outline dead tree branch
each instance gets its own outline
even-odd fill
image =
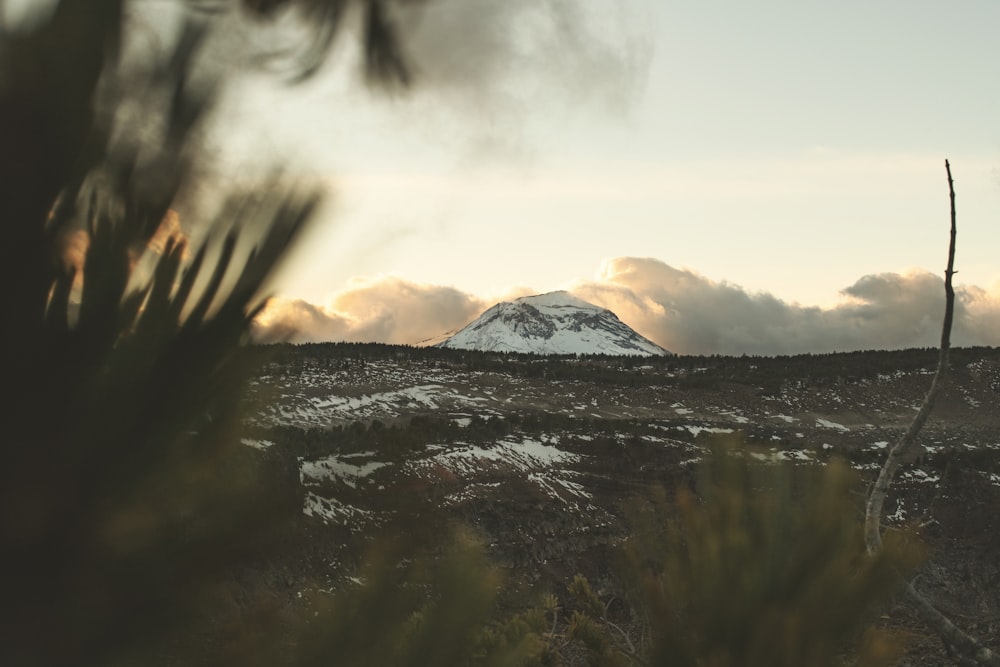
[[[899,467],[917,447],[917,438],[932,409],[946,377],[949,363],[950,337],[953,320],[955,295],[953,285],[955,245],[956,239],[956,213],[954,184],[949,163],[946,159],[945,164],[949,188],[951,225],[947,267],[945,273],[946,304],[937,369],[931,385],[916,415],[906,431],[890,450],[875,483],[870,491],[866,508],[865,531],[866,546],[870,555],[877,552],[882,548],[881,520],[884,502]],[[944,642],[975,663],[992,667],[1000,667],[1000,655],[986,647],[957,627],[908,582],[903,582],[903,592],[923,621],[941,637]]]

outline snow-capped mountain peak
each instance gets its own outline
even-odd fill
[[[460,331],[437,346],[448,348],[543,354],[598,354],[648,356],[670,354],[620,321],[615,314],[563,291],[557,291],[545,294],[523,297],[507,302],[497,303]]]

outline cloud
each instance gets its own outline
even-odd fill
[[[293,342],[346,341],[361,342],[381,342],[395,344],[414,344],[460,328],[476,317],[490,304],[474,296],[451,287],[418,284],[393,277],[354,279],[347,288],[334,295],[326,305],[321,306],[294,299],[273,299],[255,322],[255,335],[258,340],[267,341],[287,340]]]
[[[683,354],[769,355],[938,346],[944,305],[943,278],[925,271],[865,275],[842,291],[842,302],[830,308],[811,307],[785,301],[767,292],[753,293],[727,281],[714,281],[691,270],[676,268],[654,258],[619,257],[606,261],[595,280],[579,282],[569,290],[583,299],[610,309],[641,334],[672,351]],[[461,328],[498,300],[481,298],[452,287],[417,284],[401,278],[357,279],[322,307],[299,300],[280,299],[272,302],[255,324],[259,340],[324,341],[355,341],[415,344]],[[988,288],[958,285],[952,340],[955,345],[1000,345],[1000,283]],[[519,287],[503,298],[508,299],[535,291]]]
[[[866,275],[842,291],[843,301],[831,308],[810,307],[784,301],[769,293],[752,293],[725,281],[717,282],[686,269],[678,269],[652,258],[619,257],[606,262],[596,281],[580,283],[572,291],[583,298],[612,310],[633,328],[666,348],[684,354],[760,354],[765,355],[938,346],[944,306],[943,278],[925,271]],[[997,345],[1000,341],[1000,290],[988,291],[978,287],[958,286],[952,341],[957,345]]]
[[[505,98],[537,100],[539,96],[572,101],[598,101],[613,109],[629,102],[644,86],[652,56],[652,38],[647,35],[649,22],[641,23],[639,7],[615,1],[538,0],[437,0],[426,3],[399,3],[396,7],[404,49],[417,71],[420,84],[435,94],[464,99],[482,113],[484,96],[494,106]]]
[[[415,84],[403,106],[394,98],[390,107],[393,123],[429,129],[442,141],[459,149],[463,161],[475,165],[485,158],[518,164],[533,159],[537,138],[536,121],[557,114],[564,120],[569,115],[603,113],[618,117],[628,114],[645,91],[653,58],[655,38],[647,8],[636,2],[612,0],[432,0],[428,2],[398,2],[393,5],[403,50],[413,71]],[[405,118],[394,115],[402,109]]]

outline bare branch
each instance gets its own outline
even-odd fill
[[[899,467],[917,448],[917,436],[927,420],[946,377],[949,363],[950,337],[953,321],[955,295],[953,285],[955,247],[956,243],[956,213],[954,184],[949,163],[946,159],[945,163],[950,197],[950,240],[945,278],[946,304],[937,369],[931,385],[917,414],[903,435],[890,450],[877,479],[870,492],[866,508],[865,531],[866,546],[869,554],[874,554],[882,548],[881,521],[884,500]],[[906,598],[912,603],[921,619],[942,638],[945,643],[956,649],[966,657],[981,665],[1000,667],[1000,656],[961,630],[936,608],[908,582],[903,582],[903,591]]]
[[[945,280],[946,304],[937,369],[931,385],[917,413],[906,431],[890,450],[868,499],[865,524],[866,544],[869,554],[878,551],[882,544],[880,524],[885,497],[893,481],[898,468],[917,447],[917,437],[930,414],[948,371],[950,347],[950,335],[953,319],[955,294],[952,282],[956,237],[956,219],[954,187],[949,162],[945,162],[948,179],[951,207],[950,240]]]
[[[617,631],[621,636],[626,645],[627,646],[621,646],[633,661],[634,664],[641,665],[647,664],[646,661],[641,658],[627,632],[618,625],[605,618],[604,617],[603,621],[607,626]]]

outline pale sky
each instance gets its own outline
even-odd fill
[[[738,286],[750,295],[765,293],[790,304],[831,308],[845,300],[841,292],[866,275],[944,270],[949,209],[943,159],[950,158],[956,180],[959,213],[958,282],[1000,293],[1000,88],[995,83],[1000,54],[1000,5],[993,0],[941,2],[888,0],[877,2],[594,0],[539,5],[531,0],[441,0],[411,43],[418,66],[418,86],[409,95],[376,95],[358,85],[347,46],[335,52],[329,73],[292,91],[263,75],[233,89],[241,111],[223,116],[234,139],[223,143],[235,165],[273,154],[292,161],[333,188],[330,203],[277,284],[280,295],[328,308],[344,292],[379,281],[454,289],[485,302],[512,293],[542,292],[602,282],[608,262],[617,258],[651,258],[719,285]],[[487,27],[472,25],[485,14]]]

